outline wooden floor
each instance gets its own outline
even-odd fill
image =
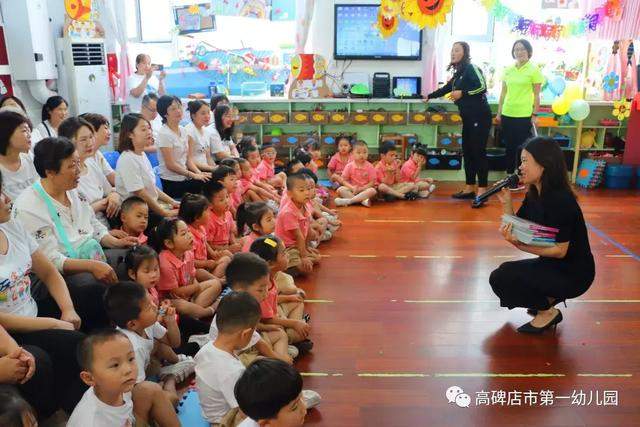
[[[307,415],[308,426],[640,426],[640,215],[640,191],[579,191],[579,199],[589,227],[591,245],[596,261],[596,279],[590,290],[578,299],[569,301],[556,335],[530,336],[515,333],[515,328],[531,319],[522,308],[510,311],[500,307],[488,283],[489,273],[505,260],[527,257],[504,242],[498,232],[500,209],[497,199],[481,210],[471,210],[467,203],[452,200],[448,196],[458,187],[452,183],[441,183],[432,200],[376,205],[370,209],[359,206],[339,209],[344,225],[332,241],[321,246],[322,265],[311,277],[297,281],[307,291],[315,349],[296,364],[305,377],[305,387],[322,393],[323,403]],[[471,399],[467,409],[448,402],[445,393],[450,386],[460,386]]]

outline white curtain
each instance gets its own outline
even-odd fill
[[[126,24],[125,0],[94,0],[94,2],[100,4],[100,19],[106,34],[106,51],[110,53],[115,53],[118,57],[118,72],[120,77],[118,83],[115,94],[115,101],[125,101],[127,97],[127,91],[126,84],[127,78],[130,74],[130,70],[127,47],[128,43]],[[128,12],[133,14],[133,11]]]
[[[426,96],[438,88],[438,82],[445,81],[446,67],[447,64],[443,63],[442,56],[440,53],[442,49],[449,49],[446,45],[450,28],[448,25],[441,25],[433,29],[424,29],[423,56],[422,95]]]
[[[308,39],[310,28],[314,13],[315,4],[315,0],[296,0],[296,24],[295,47],[295,53],[304,53],[305,47]]]

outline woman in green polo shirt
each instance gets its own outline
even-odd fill
[[[530,62],[533,50],[530,42],[524,39],[519,39],[512,46],[512,57],[516,60],[515,64],[505,69],[503,75],[503,81],[496,121],[502,128],[502,137],[506,147],[506,166],[508,174],[512,174],[518,168],[521,147],[532,134],[532,120],[539,106],[540,100],[540,91],[544,78],[538,66]]]

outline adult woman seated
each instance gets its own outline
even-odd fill
[[[152,228],[159,223],[162,218],[177,216],[179,205],[175,200],[157,188],[155,174],[144,150],[152,138],[152,131],[150,123],[140,114],[132,113],[125,115],[122,120],[119,136],[118,149],[121,153],[116,166],[116,188],[123,200],[135,195],[145,200],[149,208],[149,215],[148,228]]]
[[[95,139],[95,155],[86,161],[95,162],[99,168],[103,173],[111,185],[115,187],[115,172],[100,150],[100,148],[109,145],[111,137],[111,132],[109,120],[103,115],[95,113],[85,113],[78,116],[89,122],[93,128]]]
[[[226,104],[218,104],[214,111],[214,121],[213,125],[209,127],[211,134],[211,152],[217,161],[229,157],[239,157],[238,151],[232,138],[234,131],[234,117],[231,108]]]
[[[101,245],[107,248],[124,248],[133,246],[138,242],[135,237],[117,238],[109,234],[107,228],[97,220],[91,205],[81,199],[76,188],[80,179],[80,160],[73,144],[65,138],[46,138],[36,145],[34,163],[36,170],[41,178],[40,182],[24,190],[15,202],[13,209],[13,214],[36,240],[40,249],[64,276],[72,299],[83,321],[83,329],[88,330],[109,324],[101,301],[106,284],[115,282],[117,278],[113,268],[106,261],[106,256],[115,255],[101,249]],[[34,283],[34,294],[37,301],[47,297],[46,292],[41,292],[42,285]]]
[[[12,95],[5,95],[0,98],[0,109],[4,109],[6,107],[7,109],[11,108],[16,111],[20,111],[23,115],[27,116],[26,109],[22,101],[18,98]]]
[[[2,193],[12,201],[16,199],[23,190],[38,180],[38,176],[34,167],[29,153],[31,146],[31,131],[30,124],[27,118],[19,113],[11,111],[2,111],[0,114],[0,172],[3,174],[4,182]]]
[[[11,220],[9,206],[4,198],[0,197],[0,354],[13,360],[14,364],[21,360],[23,364],[33,359],[32,353],[36,358],[35,368],[38,375],[30,380],[24,368],[23,374],[11,377],[18,382],[25,382],[23,389],[31,402],[38,410],[41,417],[48,417],[58,408],[62,407],[70,413],[86,389],[79,377],[80,370],[75,355],[76,347],[84,335],[76,330],[81,326],[81,320],[75,309],[62,276],[40,249],[33,238],[16,219]],[[37,305],[31,294],[31,271],[37,275],[46,286],[51,297]],[[0,369],[0,383],[6,382],[8,374]],[[28,352],[23,352],[18,346],[28,346]],[[14,338],[8,337],[4,329],[8,330]],[[0,189],[2,189],[2,177],[0,173]]]
[[[90,123],[80,117],[71,117],[64,120],[59,127],[59,135],[69,139],[74,145],[80,161],[80,179],[77,187],[81,200],[86,200],[94,210],[96,217],[105,227],[109,227],[109,222],[115,224],[121,203],[120,196],[111,185],[97,163],[93,159],[96,148],[94,130]]]
[[[515,216],[558,230],[554,245],[547,247],[534,246],[522,243],[514,236],[511,224],[501,227],[501,232],[507,241],[520,250],[538,256],[537,258],[504,263],[490,275],[490,283],[493,290],[500,299],[501,306],[509,308],[522,307],[530,309],[529,313],[535,315],[532,321],[518,328],[519,333],[540,333],[562,321],[562,313],[553,306],[569,298],[575,298],[585,293],[592,284],[595,273],[595,264],[590,248],[586,226],[582,212],[568,181],[566,166],[563,154],[557,143],[551,138],[536,137],[525,143],[521,156],[521,181],[529,187],[524,201]],[[514,214],[510,192],[505,188],[500,195],[504,213],[510,215]]]
[[[194,163],[189,151],[188,134],[184,127],[179,125],[183,117],[183,109],[180,99],[174,96],[163,96],[158,100],[157,107],[158,113],[162,119],[163,125],[158,134],[157,146],[159,150],[159,170],[163,188],[168,195],[174,198],[179,198],[186,193],[199,193],[204,182],[210,180],[210,173],[200,171]]]
[[[67,116],[68,114],[68,102],[62,97],[57,95],[48,98],[42,108],[41,117],[42,121],[33,131],[33,138],[34,144],[32,150],[40,140],[49,137],[58,137],[58,127]]]

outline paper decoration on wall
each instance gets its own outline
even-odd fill
[[[297,54],[292,57],[291,62],[291,80],[288,93],[289,98],[320,98],[329,97],[333,94],[328,87],[326,81],[326,74],[327,64],[325,58],[320,55],[314,54]]]
[[[614,101],[614,108],[612,112],[613,116],[617,118],[618,120],[622,121],[629,117],[631,113],[631,102],[624,99],[618,101]]]
[[[603,87],[604,91],[608,93],[612,93],[619,88],[620,77],[613,71],[604,76],[603,83]]]
[[[427,27],[434,28],[446,22],[447,15],[451,12],[453,0],[382,0],[378,12],[377,21],[375,25],[383,38],[388,38],[396,32],[399,24],[399,19],[403,19],[412,25],[420,29]]]
[[[222,16],[237,16],[260,19],[269,19],[273,21],[290,21],[295,20],[296,0],[217,0],[211,3],[215,14]]]
[[[13,95],[13,91],[12,87],[11,76],[9,75],[0,75],[0,96],[9,95]]]
[[[65,0],[65,8],[66,12],[64,30],[64,34],[69,37],[76,38],[104,38],[104,30],[99,22],[99,15],[97,11],[92,8],[92,0]]]
[[[606,162],[603,160],[583,159],[578,169],[576,184],[584,188],[592,189],[598,187],[602,182],[606,166]]]
[[[290,21],[295,20],[295,0],[272,0],[271,11],[271,21]]]
[[[177,6],[173,8],[174,18],[179,35],[195,33],[206,31],[212,31],[216,29],[215,15],[210,3],[203,3],[201,4],[194,4],[187,6]]]
[[[523,16],[515,12],[499,0],[481,0],[486,9],[497,19],[506,22],[512,26],[512,32],[517,32],[523,35],[535,38],[556,39],[578,36],[582,36],[589,31],[596,31],[599,25],[607,19],[620,20],[623,10],[622,0],[607,0],[599,7],[588,13],[581,19],[564,24],[544,22],[538,22]]]
[[[381,37],[385,39],[390,37],[397,31],[399,23],[399,18],[397,14],[392,16],[385,15],[383,12],[383,7],[381,6],[378,12],[378,20],[376,26],[378,30]]]
[[[90,20],[90,17],[92,9],[91,4],[92,0],[65,0],[64,2],[67,15],[72,20],[85,22]]]

